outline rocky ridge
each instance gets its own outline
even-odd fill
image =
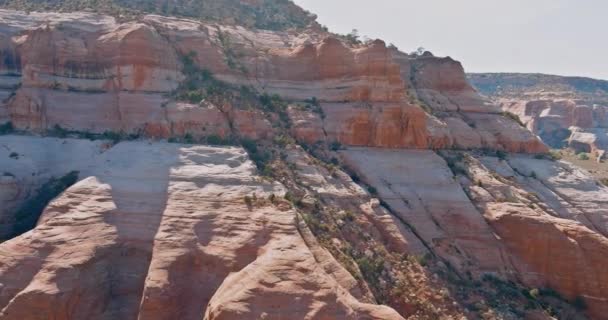
[[[605,266],[608,190],[585,171],[546,157],[547,146],[469,85],[461,65],[450,58],[405,55],[378,40],[362,44],[318,30],[303,32],[255,30],[238,26],[151,15],[118,23],[113,17],[82,13],[26,13],[0,10],[2,42],[2,89],[6,98],[0,108],[4,131],[18,134],[0,136],[2,230],[9,230],[17,218],[13,214],[48,180],[77,170],[80,180],[48,204],[34,229],[0,244],[0,318],[125,319],[495,319],[605,318],[608,296]],[[217,145],[241,143],[242,147]]]

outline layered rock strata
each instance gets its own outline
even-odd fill
[[[273,119],[259,112],[253,112],[243,105],[202,103],[175,103],[170,96],[184,79],[184,57],[189,57],[197,67],[208,71],[218,79],[234,86],[245,86],[280,96],[293,103],[288,112],[295,136],[308,143],[319,141],[338,142],[349,145],[400,148],[487,148],[517,152],[545,152],[545,148],[534,136],[497,112],[497,108],[478,96],[466,82],[461,65],[453,60],[431,57],[410,57],[386,46],[382,41],[353,45],[326,33],[312,31],[303,33],[263,31],[150,15],[136,21],[119,23],[110,17],[84,13],[63,14],[39,13],[28,15],[13,11],[0,11],[4,42],[1,86],[4,103],[0,106],[0,118],[13,123],[17,128],[41,132],[59,127],[69,130],[102,133],[106,131],[144,134],[148,136],[165,138],[189,135],[200,137],[215,135],[225,137],[231,134],[255,138],[271,136]],[[305,101],[313,99],[320,102],[319,111],[307,110]],[[425,113],[422,104],[430,106]]]
[[[176,319],[240,319],[279,318],[286,314],[298,318],[330,318],[403,319],[388,307],[360,303],[348,290],[354,280],[330,255],[325,254],[325,265],[341,277],[328,273],[320,266],[313,253],[324,252],[321,247],[309,247],[293,224],[297,212],[285,201],[270,202],[271,194],[278,199],[286,192],[281,185],[256,178],[255,167],[242,149],[133,142],[119,144],[102,153],[94,149],[91,161],[81,168],[81,181],[49,204],[35,229],[0,246],[1,319],[45,319],[49,317],[68,319]],[[37,138],[2,138],[2,145],[31,147],[40,143]],[[45,150],[50,159],[64,151],[50,140]],[[74,146],[82,142],[67,139],[63,143]],[[22,162],[27,163],[30,152],[24,151]]]

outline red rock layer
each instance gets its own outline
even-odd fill
[[[0,121],[11,120],[18,128],[41,131],[60,126],[68,129],[93,132],[116,131],[147,134],[154,137],[227,135],[226,127],[232,125],[235,134],[255,138],[272,135],[270,123],[262,113],[238,110],[240,106],[215,106],[203,104],[202,110],[169,101],[167,95],[183,80],[181,56],[189,55],[200,68],[210,70],[218,79],[237,85],[248,85],[295,102],[315,98],[320,102],[327,118],[319,123],[315,116],[301,112],[292,121],[297,124],[293,132],[308,143],[315,139],[340,142],[349,145],[399,148],[458,148],[462,147],[502,149],[515,152],[542,152],[546,150],[535,138],[514,126],[502,126],[499,132],[484,130],[484,137],[471,137],[475,130],[461,130],[478,124],[468,113],[494,113],[496,108],[485,101],[467,84],[461,65],[449,58],[411,57],[388,48],[380,40],[364,45],[352,45],[322,33],[293,34],[282,32],[255,31],[158,16],[147,16],[139,21],[117,24],[112,18],[87,14],[73,14],[61,17],[51,14],[40,14],[31,19],[13,12],[1,12],[6,17],[2,37],[11,39],[4,50],[7,64],[0,72],[13,73],[21,77],[1,77],[0,82],[7,96],[11,94],[11,83],[20,78],[21,86],[0,110]],[[413,96],[417,96],[433,110],[456,112],[467,124],[454,126],[442,117],[424,112]]]

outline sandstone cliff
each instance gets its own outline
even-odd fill
[[[220,81],[236,87],[245,86],[277,95],[292,102],[288,112],[297,138],[308,143],[324,141],[363,146],[422,148],[486,148],[516,152],[543,152],[547,149],[531,134],[500,114],[498,108],[482,98],[467,84],[460,64],[452,60],[432,57],[413,58],[387,48],[382,41],[353,45],[327,33],[271,32],[157,16],[145,16],[137,21],[118,23],[111,17],[80,13],[58,15],[50,13],[27,15],[12,11],[2,11],[4,47],[2,51],[4,63],[1,67],[4,104],[0,106],[0,115],[21,129],[42,132],[58,127],[73,130],[102,133],[106,131],[136,133],[159,137],[190,135],[197,137],[213,135],[245,135],[255,138],[272,135],[272,119],[242,103],[211,103],[190,99],[189,103],[173,103],[171,96],[183,81],[191,78],[193,69],[207,71]],[[319,111],[303,110],[306,100],[313,99],[320,102]]]
[[[604,267],[608,249],[608,189],[586,172],[543,155],[549,149],[532,133],[502,112],[500,106],[479,95],[467,80],[462,66],[451,58],[404,54],[379,40],[361,43],[316,28],[272,31],[215,21],[148,15],[125,20],[91,13],[28,13],[0,9],[1,64],[0,134],[0,158],[0,237],[7,239],[0,246],[0,319],[552,319],[606,319],[608,275]],[[11,234],[22,210],[48,181],[77,171],[79,181],[48,203],[42,212],[26,212],[37,226],[15,237]]]

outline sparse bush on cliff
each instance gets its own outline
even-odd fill
[[[259,148],[256,142],[252,140],[247,139],[243,139],[241,142],[242,147],[246,150],[249,155],[249,158],[253,161],[260,172],[263,172],[267,167],[268,163],[271,159],[270,153]]]
[[[251,196],[247,195],[245,196],[244,197],[244,201],[249,210],[251,211],[253,207],[253,200]]]
[[[499,150],[497,150],[496,153],[496,157],[500,159],[501,160],[506,160],[508,155],[505,151]]]
[[[224,56],[224,60],[227,65],[230,69],[235,70],[240,72],[244,75],[248,75],[248,70],[241,62],[242,55],[239,50],[236,49],[231,39],[229,34],[224,32],[217,26],[217,37],[220,43],[221,48]]]
[[[361,256],[363,257],[355,258],[355,262],[356,262],[363,276],[368,283],[374,287],[378,288],[382,273],[384,270],[384,260],[379,256],[374,256],[370,257],[366,256]]]
[[[200,103],[202,100],[207,98],[215,100],[222,98],[229,98],[224,96],[230,93],[231,88],[226,84],[215,79],[212,73],[208,70],[200,68],[195,61],[196,53],[193,51],[188,54],[181,56],[182,68],[182,72],[185,76],[185,80],[181,82],[177,89],[173,92],[172,96],[177,100],[186,101],[192,103]]]
[[[372,186],[368,186],[368,190],[371,195],[375,196],[379,193],[378,192],[376,188]]]
[[[520,126],[525,128],[525,125],[521,120],[519,116],[513,113],[505,111],[505,112],[502,113],[503,116],[508,118],[514,121],[520,125]]]
[[[233,139],[229,138],[223,138],[217,135],[211,135],[206,137],[206,142],[211,145],[235,145],[235,141]]]
[[[549,157],[553,160],[555,161],[560,160],[564,157],[562,155],[559,151],[555,150],[551,150],[549,154]]]
[[[586,161],[590,159],[589,155],[586,153],[579,153],[577,156],[578,159],[584,161]]]
[[[353,29],[351,32],[344,36],[345,39],[352,45],[357,45],[362,44],[362,41],[360,39],[359,31],[357,29]]]
[[[330,146],[330,150],[334,151],[338,151],[343,149],[343,148],[342,144],[338,141],[333,141]]]
[[[308,109],[318,114],[322,118],[320,119],[325,119],[325,114],[320,104],[320,102],[316,97],[312,97],[312,98],[305,100],[306,105],[307,109]]]
[[[1,125],[0,126],[0,135],[4,135],[14,133],[15,130],[14,129],[12,122],[9,121]]]
[[[73,171],[60,178],[52,178],[41,186],[32,197],[25,202],[16,212],[15,217],[16,221],[13,230],[13,236],[11,237],[17,236],[30,230],[35,226],[40,216],[45,208],[54,198],[58,196],[75,183],[77,182],[79,173],[77,171]]]

